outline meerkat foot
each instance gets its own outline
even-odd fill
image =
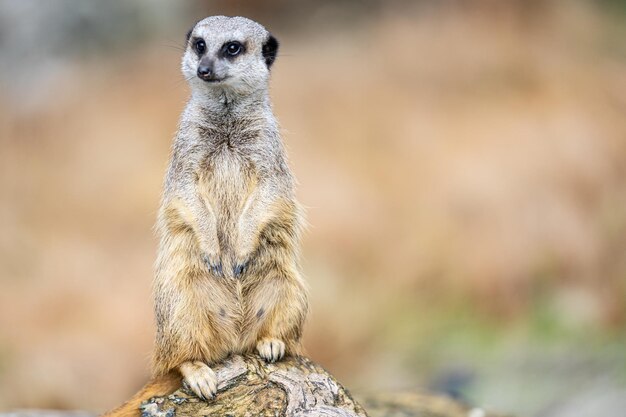
[[[212,399],[217,392],[217,377],[214,371],[209,366],[202,362],[197,361],[193,362],[185,362],[178,368],[183,376],[184,384],[195,394],[200,398],[204,400]]]
[[[283,357],[285,353],[285,346],[284,342],[278,339],[274,338],[262,338],[257,344],[256,348],[260,356],[266,361],[271,363],[275,362]]]
[[[211,256],[207,254],[204,254],[203,259],[204,262],[212,273],[217,276],[222,276],[223,272],[222,263],[218,256]]]

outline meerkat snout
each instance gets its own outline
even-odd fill
[[[199,63],[198,67],[197,72],[198,77],[205,81],[212,82],[220,81],[215,78],[214,69],[214,62],[209,59],[203,58]]]

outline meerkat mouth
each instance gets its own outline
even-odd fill
[[[226,80],[231,77],[226,76],[228,77],[218,78],[207,78],[197,77],[204,81],[208,83],[212,83],[215,84],[220,83],[226,81]]]

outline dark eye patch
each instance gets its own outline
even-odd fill
[[[228,59],[233,59],[238,56],[246,52],[246,48],[245,45],[237,41],[230,41],[223,44],[221,50],[221,56]]]
[[[205,41],[201,38],[194,38],[192,44],[193,48],[195,51],[199,56],[203,55],[206,51],[206,45]]]

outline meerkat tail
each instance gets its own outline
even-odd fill
[[[127,401],[115,409],[105,413],[100,417],[139,417],[141,414],[139,408],[142,402],[156,396],[161,396],[170,394],[181,387],[181,375],[173,371],[165,375],[157,377],[149,381],[143,388]]]

